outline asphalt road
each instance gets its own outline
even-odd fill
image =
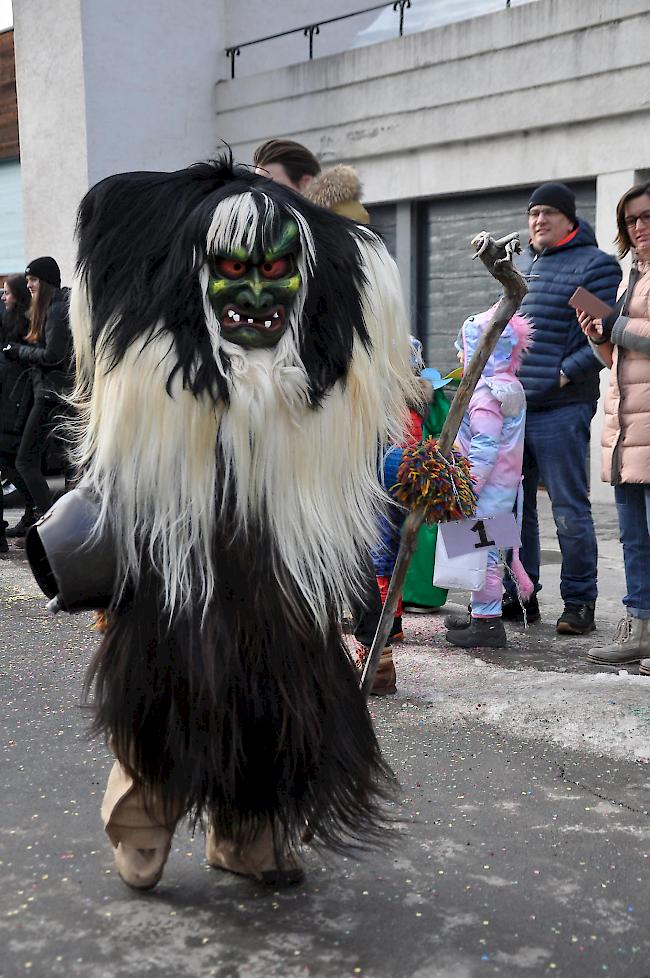
[[[399,695],[370,703],[383,748],[401,783],[392,848],[344,859],[307,851],[307,883],[281,892],[209,869],[203,858],[203,838],[180,826],[162,883],[148,896],[132,892],[117,879],[99,820],[99,804],[110,763],[107,749],[86,737],[87,719],[78,705],[84,670],[96,641],[86,616],[50,618],[18,552],[0,562],[0,725],[2,806],[0,817],[0,978],[78,976],[85,978],[205,978],[472,978],[491,975],[650,978],[650,736],[650,679],[599,671],[584,661],[584,648],[607,637],[618,613],[623,578],[613,529],[602,531],[602,579],[610,596],[601,601],[598,634],[561,644],[552,630],[558,603],[552,540],[547,541],[548,584],[542,594],[543,623],[528,633],[510,628],[511,647],[500,655],[465,653],[444,646],[440,617],[406,619],[406,643],[398,650]]]

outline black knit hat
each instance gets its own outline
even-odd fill
[[[57,288],[61,287],[61,275],[59,267],[56,261],[52,257],[46,256],[37,258],[28,264],[25,270],[25,275],[37,278]]]
[[[546,205],[552,207],[566,215],[572,222],[576,223],[576,210],[575,195],[564,183],[549,182],[543,184],[536,189],[531,196],[527,210],[536,205]]]

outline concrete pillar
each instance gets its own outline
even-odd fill
[[[165,0],[111,0],[110,4],[87,0],[22,0],[14,5],[14,18],[26,251],[27,259],[51,253],[61,264],[64,282],[69,283],[74,264],[74,222],[79,201],[90,185],[112,173],[136,169],[165,170],[178,168],[214,154],[218,146],[213,103],[215,84],[228,70],[223,29],[225,0],[184,0],[182,8]]]
[[[61,265],[67,283],[73,266],[73,235],[76,206],[88,186],[88,169],[84,69],[80,0],[59,0],[55,5],[46,0],[25,0],[14,5],[14,31],[19,122],[26,261],[42,255],[53,255]]]
[[[596,182],[596,234],[598,243],[602,250],[614,254],[616,250],[613,243],[617,233],[616,216],[616,206],[620,197],[638,180],[635,170],[626,170],[599,175]],[[601,395],[597,412],[592,423],[591,434],[591,499],[600,502],[613,502],[614,498],[613,488],[608,484],[601,481],[601,450],[600,446],[604,417],[604,396],[609,383],[609,370],[605,369],[600,374]],[[629,271],[630,261],[629,255],[622,263],[624,276]]]

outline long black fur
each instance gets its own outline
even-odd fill
[[[132,776],[156,793],[170,812],[209,817],[219,834],[243,843],[270,821],[282,848],[296,846],[308,825],[315,842],[339,851],[350,845],[368,845],[383,836],[382,801],[392,796],[395,778],[381,756],[367,708],[332,613],[325,636],[315,628],[296,625],[309,617],[302,599],[289,579],[278,581],[272,543],[262,526],[256,526],[247,537],[222,527],[213,541],[219,558],[217,592],[203,621],[199,609],[170,618],[161,615],[162,589],[153,571],[145,574],[134,592],[110,613],[109,627],[88,673],[88,686],[94,682],[95,731],[107,735],[116,754]],[[291,601],[303,614],[289,614]]]
[[[80,206],[77,224],[78,270],[86,281],[93,305],[93,342],[109,326],[111,363],[118,364],[133,341],[160,324],[174,337],[175,351],[169,375],[181,370],[185,385],[197,395],[207,390],[214,399],[228,400],[228,387],[215,362],[207,333],[198,273],[206,259],[206,238],[216,206],[229,195],[252,191],[260,214],[264,211],[262,193],[276,201],[281,218],[289,218],[288,205],[304,214],[314,236],[317,275],[307,277],[307,295],[301,324],[300,353],[309,377],[312,402],[315,406],[335,382],[346,375],[355,336],[370,344],[359,301],[363,275],[355,237],[367,237],[367,232],[335,214],[318,207],[287,188],[223,158],[171,173],[140,172],[116,175],[103,180],[88,192]],[[222,352],[222,362],[227,372],[229,358]]]

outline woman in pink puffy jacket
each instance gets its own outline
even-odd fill
[[[592,649],[587,655],[592,662],[613,666],[640,662],[639,673],[650,675],[650,480],[650,182],[634,186],[623,195],[617,206],[617,246],[620,259],[632,252],[634,260],[628,279],[621,284],[618,301],[613,313],[603,321],[580,312],[579,321],[597,356],[610,370],[610,381],[605,403],[605,420],[602,439],[602,479],[614,485],[624,559],[627,593],[623,599],[627,615],[619,622],[612,642],[605,647]]]

